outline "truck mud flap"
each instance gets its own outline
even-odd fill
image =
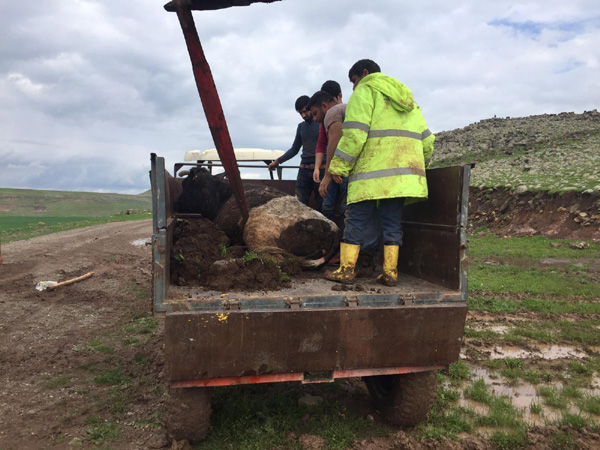
[[[257,311],[200,312],[196,311],[168,313],[165,319],[166,357],[169,381],[174,382],[192,380],[328,371],[346,371],[377,368],[447,366],[458,359],[467,310],[466,305],[430,305],[383,308],[356,307],[340,309]]]

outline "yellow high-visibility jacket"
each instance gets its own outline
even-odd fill
[[[342,135],[329,168],[331,174],[349,177],[347,204],[368,200],[401,197],[407,198],[407,203],[427,199],[428,191],[425,170],[433,153],[434,136],[428,129],[420,109],[416,103],[410,90],[398,80],[380,73],[374,73],[366,76],[359,82],[348,102],[345,118],[342,128]]]

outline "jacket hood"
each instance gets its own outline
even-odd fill
[[[381,73],[375,73],[365,76],[360,82],[358,86],[365,85],[379,92],[383,95],[389,98],[392,105],[396,110],[403,113],[412,111],[416,106],[413,95],[409,88],[399,81],[394,78],[385,75]]]

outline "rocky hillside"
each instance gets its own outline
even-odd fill
[[[471,186],[483,188],[488,187],[500,188],[506,187],[521,193],[529,191],[542,191],[555,192],[576,191],[590,194],[600,192],[600,113],[596,110],[580,113],[547,114],[520,118],[495,118],[483,120],[463,128],[436,134],[435,152],[432,166],[437,167],[460,163],[476,163],[472,173]]]

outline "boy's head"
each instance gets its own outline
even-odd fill
[[[312,120],[312,117],[310,113],[310,109],[307,106],[309,102],[310,98],[306,95],[302,95],[296,100],[295,105],[296,110],[306,122]]]
[[[333,80],[326,80],[321,87],[321,91],[325,92],[331,95],[335,99],[336,103],[342,103],[342,96],[341,87],[339,83]]]
[[[381,72],[379,65],[373,61],[368,59],[364,59],[356,62],[350,69],[348,74],[350,81],[353,85],[353,89],[355,89],[361,79],[370,74],[373,73]]]
[[[331,107],[337,105],[334,97],[328,93],[324,91],[318,91],[311,97],[307,107],[310,111],[312,115],[313,120],[317,121],[322,123],[324,119],[326,113]]]

